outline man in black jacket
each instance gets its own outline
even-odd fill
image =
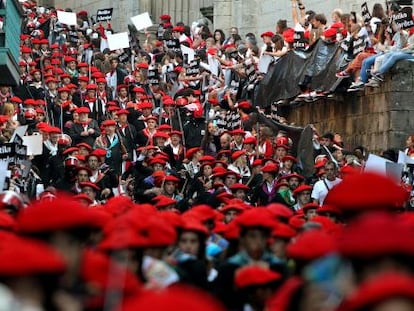
[[[86,143],[92,147],[93,147],[96,139],[101,133],[97,121],[92,119],[88,119],[89,112],[89,108],[85,107],[80,107],[82,108],[75,109],[79,116],[79,122],[73,123],[68,132],[68,133],[72,140],[73,145],[81,143]]]

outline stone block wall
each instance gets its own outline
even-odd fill
[[[326,99],[311,103],[305,103],[301,106],[288,109],[286,117],[291,122],[301,126],[313,123],[322,135],[325,132],[339,132],[342,136],[347,148],[351,149],[359,145],[367,146],[370,152],[378,153],[389,148],[404,148],[407,136],[414,133],[414,61],[400,61],[386,76],[386,81],[382,83],[380,88],[367,88],[362,92],[341,96],[331,99]]]

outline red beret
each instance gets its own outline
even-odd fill
[[[271,215],[269,211],[265,208],[255,208],[246,211],[236,218],[235,220],[240,227],[245,228],[250,228],[257,227],[267,229],[271,231],[275,226],[278,223],[270,217]]]
[[[289,244],[286,249],[288,257],[295,260],[306,261],[312,261],[319,258],[334,252],[337,250],[337,244],[334,238],[323,230],[316,230],[312,230],[306,231],[297,236],[296,239]]]
[[[228,194],[227,201],[226,205],[219,210],[221,212],[219,213],[225,214],[229,211],[235,211],[238,213],[245,211],[245,207],[241,204],[228,203],[232,197],[232,195],[231,195],[226,192],[222,192],[221,194]],[[217,194],[216,198],[217,197],[219,199]]]
[[[261,38],[266,37],[264,36],[269,37],[273,37],[274,35],[274,33],[270,31],[267,31],[261,34]]]
[[[166,182],[170,182],[179,183],[180,181],[180,179],[179,178],[174,176],[175,175],[167,175],[164,180]]]
[[[70,154],[68,153],[72,153],[76,151],[79,151],[79,148],[75,147],[70,147],[66,149],[65,149],[62,154],[65,155]]]
[[[101,190],[100,189],[100,187],[94,183],[89,181],[85,181],[87,182],[83,182],[79,183],[80,188],[89,187],[97,191]],[[84,169],[86,168],[82,168],[80,169]]]
[[[278,223],[277,225],[272,232],[271,236],[274,238],[285,239],[290,239],[296,236],[297,232],[289,225],[282,223]]]
[[[116,124],[115,120],[106,120],[102,122],[102,126],[106,127],[109,126],[116,126]]]
[[[86,76],[80,76],[82,77],[78,77],[78,81],[87,82],[89,82],[89,78]]]
[[[148,122],[150,120],[152,120],[156,122],[158,122],[158,118],[155,116],[151,115],[147,117],[146,116],[145,121]]]
[[[192,206],[194,207],[183,214],[186,217],[193,217],[197,219],[202,222],[217,218],[216,217],[216,212],[211,206],[204,204],[200,204],[202,205],[198,205]]]
[[[263,165],[262,164],[262,160],[260,159],[255,159],[252,165],[252,167],[259,166]]]
[[[95,84],[88,84],[86,87],[87,90],[96,90],[97,89],[97,85]]]
[[[87,107],[80,107],[76,109],[75,112],[79,114],[84,113],[88,114],[90,113],[90,109]]]
[[[186,155],[185,157],[190,160],[191,160],[195,153],[199,152],[200,150],[201,152],[201,148],[197,147],[193,148],[191,148],[187,150]]]
[[[330,27],[332,28],[329,28],[323,32],[324,37],[327,38],[335,38],[337,33],[337,29]]]
[[[230,188],[231,191],[243,190],[246,191],[250,190],[250,187],[241,183],[236,183],[230,186]]]
[[[96,79],[96,83],[99,83],[97,84],[101,83],[105,83],[106,84],[107,83],[106,79],[101,77],[102,78],[98,78]]]
[[[64,86],[65,87],[62,87],[58,88],[58,92],[60,93],[61,92],[68,92],[69,94],[70,90],[69,88]]]
[[[412,228],[401,220],[402,219],[396,215],[384,212],[372,212],[362,215],[352,222],[343,230],[340,241],[339,248],[340,253],[349,258],[371,258],[396,255],[405,255],[414,256],[414,248],[411,241],[412,233]]]
[[[302,209],[305,214],[308,210],[312,209],[316,209],[315,210],[319,208],[319,205],[316,203],[308,203],[304,205]]]
[[[174,135],[176,135],[180,137],[182,137],[182,133],[183,132],[174,130],[170,132],[169,135],[170,137]]]
[[[407,299],[414,303],[414,279],[411,275],[395,271],[388,271],[377,274],[363,283],[350,295],[346,298],[337,310],[342,311],[373,310],[376,305],[391,299],[398,298]]]
[[[293,216],[293,211],[284,205],[277,203],[273,203],[266,206],[267,209],[275,219],[283,221],[287,221],[289,218]]]
[[[96,227],[93,215],[78,202],[66,196],[60,195],[54,199],[53,204],[49,202],[37,202],[27,208],[22,210],[18,215],[17,220],[17,227],[19,232],[25,234],[33,234],[52,231],[70,229],[80,227]]]
[[[31,53],[31,48],[27,46],[22,46],[21,49],[21,53]]]
[[[297,161],[297,160],[294,156],[290,155],[287,155],[283,157],[281,161],[283,162],[289,160],[293,161],[295,164]]]
[[[173,26],[172,32],[177,32],[184,33],[185,29],[183,26],[175,26],[174,28]]]
[[[175,243],[177,235],[176,231],[172,224],[165,219],[156,216],[151,217],[146,221],[145,228],[147,232],[148,244],[149,247],[166,247],[171,245]]]
[[[79,143],[75,146],[79,148],[80,148],[82,147],[87,149],[88,151],[92,151],[92,147],[86,143]]]
[[[161,291],[148,291],[143,295],[137,295],[131,299],[127,300],[118,311],[152,310],[163,311],[168,311],[172,309],[181,310],[213,311],[224,311],[225,309],[220,303],[205,292],[195,288],[182,285],[176,285],[165,288]]]
[[[87,67],[89,66],[87,63],[83,62],[79,63],[77,66],[78,68]]]
[[[171,20],[171,16],[167,14],[162,14],[161,16],[160,14],[160,19],[163,20],[170,21]]]
[[[62,256],[56,251],[45,243],[39,241],[15,236],[11,234],[1,233],[0,235],[2,243],[5,244],[0,249],[0,256],[1,260],[0,265],[0,276],[5,277],[15,277],[48,274],[60,274],[65,271],[66,265]]]
[[[137,86],[135,87],[134,87],[132,91],[138,93],[146,94],[144,93],[146,93],[144,89],[141,87]]]
[[[233,154],[232,152],[231,159],[234,161],[240,157],[246,154],[246,151],[244,150],[237,150],[239,151],[235,151]]]
[[[329,205],[335,205],[343,211],[356,212],[362,212],[368,210],[395,209],[402,207],[408,198],[409,193],[402,187],[396,184],[392,179],[373,173],[364,173],[349,176],[342,182],[333,188],[328,194],[324,202]]]
[[[234,278],[234,282],[237,288],[241,289],[252,286],[262,286],[282,279],[282,275],[267,268],[261,267],[256,265],[247,266],[242,268],[237,271]]]
[[[294,194],[295,196],[304,191],[312,191],[312,187],[308,185],[302,185],[298,186],[293,192],[293,196]]]
[[[126,114],[127,116],[130,112],[128,110],[124,109],[121,109],[117,111],[116,114],[117,115]]]
[[[144,69],[148,69],[149,67],[150,66],[146,63],[142,62],[140,64],[139,62],[136,66],[137,68]]]
[[[232,131],[229,133],[232,135],[241,135],[243,136],[247,133],[242,129],[236,129]]]
[[[319,215],[323,215],[327,213],[338,216],[342,215],[342,211],[337,207],[336,206],[328,205],[325,204],[321,206],[317,209],[317,212]]]
[[[276,174],[278,172],[279,168],[278,164],[270,163],[266,165],[262,168],[262,172],[270,173],[274,173]]]
[[[144,248],[148,243],[148,239],[144,235],[140,234],[139,230],[130,225],[125,221],[125,224],[121,223],[117,226],[113,225],[113,226],[107,235],[102,240],[97,247],[99,250],[108,252],[125,249]]]
[[[23,102],[19,97],[15,96],[14,96],[10,98],[10,102],[20,103],[24,103]]]

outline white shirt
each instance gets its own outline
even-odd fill
[[[312,199],[318,200],[320,206],[321,205],[322,205],[329,191],[335,186],[339,184],[342,180],[343,179],[337,178],[336,177],[334,181],[330,181],[326,179],[316,182],[313,188],[312,194],[311,195]]]

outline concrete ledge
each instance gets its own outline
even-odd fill
[[[386,76],[386,81],[382,83],[380,88],[367,88],[362,92],[338,95],[331,99],[324,99],[310,103],[305,102],[298,106],[286,109],[286,116],[289,121],[299,126],[305,126],[309,124],[315,124],[321,134],[328,131],[341,133],[347,148],[352,148],[362,144],[372,152],[378,153],[389,148],[404,148],[407,135],[414,134],[414,61],[400,61]]]

